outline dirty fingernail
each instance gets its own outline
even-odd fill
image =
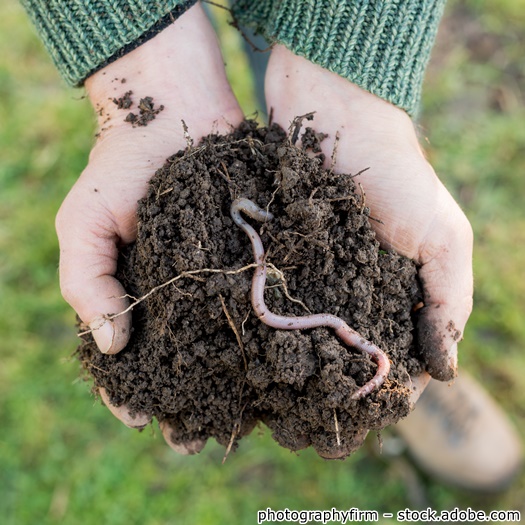
[[[172,429],[169,424],[164,422],[159,425],[164,438],[166,442],[170,447],[174,451],[181,455],[193,455],[201,452],[206,444],[206,440],[198,439],[183,443],[174,443],[171,438]]]
[[[92,321],[89,326],[92,331],[92,335],[98,347],[102,353],[111,353],[112,348],[115,335],[114,326],[112,321],[99,317]]]
[[[198,454],[204,447],[207,441],[200,440],[196,440],[188,442],[181,444],[173,443],[169,438],[165,438],[166,443],[177,453],[185,456]]]
[[[142,429],[151,422],[151,416],[144,413],[137,413],[132,416],[126,405],[116,406],[111,403],[109,396],[105,388],[101,387],[99,389],[100,397],[106,406],[114,416],[127,426],[134,429]]]

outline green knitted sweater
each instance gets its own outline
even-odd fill
[[[442,13],[445,0],[235,0],[233,6],[236,17],[242,23],[252,27],[272,42],[282,43],[296,54],[302,56],[402,108],[413,116],[417,111],[424,72]],[[197,1],[195,0],[22,0],[62,76],[72,85],[80,85],[92,73],[136,47],[159,32]]]
[[[62,76],[70,85],[76,86],[81,85],[88,76],[137,47],[142,43],[153,37],[189,8],[195,4],[196,0],[21,0],[54,62]]]

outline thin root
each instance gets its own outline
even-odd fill
[[[234,426],[233,427],[231,437],[222,460],[222,464],[224,464],[227,458],[230,453],[236,438],[240,430],[238,422],[235,422]]]
[[[303,301],[294,298],[290,295],[287,287],[286,280],[282,271],[278,269],[274,264],[266,262],[267,268],[271,268],[277,275],[280,281],[280,285],[283,289],[285,295],[287,299],[302,306],[307,313],[312,313]]]
[[[337,156],[337,152],[340,139],[339,131],[336,131],[334,144],[331,156],[331,160],[330,171],[332,174],[334,170],[336,165]]]
[[[366,194],[360,182],[358,184],[361,191],[362,199],[362,201],[360,211],[361,215],[363,213],[366,205]]]
[[[337,417],[336,409],[334,407],[333,413],[334,411],[334,421],[336,436],[336,441],[339,448],[341,445],[340,432],[339,425]]]
[[[78,337],[86,335],[103,326],[105,321],[114,319],[132,310],[136,306],[161,289],[183,278],[191,278],[201,273],[221,273],[227,275],[232,275],[237,274],[259,266],[255,262],[235,270],[213,269],[207,268],[196,270],[192,270],[183,272],[168,281],[153,288],[147,293],[132,303],[124,310],[118,313],[104,316],[104,322],[99,327],[94,328],[78,333]]]
[[[203,0],[203,2],[215,7],[225,10],[229,13],[233,20],[228,21],[228,24],[238,31],[242,37],[252,49],[255,52],[266,52],[272,49],[273,45],[271,45],[266,48],[262,49],[256,46],[248,37],[241,28],[239,23],[232,10],[226,6],[209,0]]]
[[[193,147],[194,143],[193,139],[189,133],[188,127],[184,120],[181,120],[183,129],[183,134],[186,141],[187,146],[187,150],[189,150]]]
[[[227,309],[223,296],[220,293],[219,296],[223,310],[227,319],[228,323],[232,329],[236,337],[238,345],[239,345],[243,359],[245,371],[248,371],[246,356],[245,357],[244,346],[241,337],[234,323],[232,318]]]
[[[302,124],[305,119],[309,121],[313,120],[315,112],[310,112],[300,116],[295,117],[291,124],[288,132],[290,139],[290,144],[293,145],[297,142],[301,128],[302,128]]]

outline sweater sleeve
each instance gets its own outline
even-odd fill
[[[62,76],[70,85],[81,85],[88,76],[137,47],[160,32],[194,4],[196,0],[21,0],[54,62]]]
[[[403,109],[412,116],[417,113],[424,73],[446,0],[237,0],[234,6],[235,15],[241,23],[250,26],[270,41],[282,44],[294,53],[308,59],[318,65],[340,75],[366,90],[386,100]]]

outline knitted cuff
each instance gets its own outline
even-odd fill
[[[272,42],[281,43],[293,52],[349,80],[364,89],[394,104],[413,116],[418,109],[424,73],[444,6],[445,0],[242,0],[238,0],[234,5],[235,16],[241,23],[252,27]]]
[[[155,0],[21,0],[63,78],[71,85],[81,85],[85,79],[96,71],[134,49],[163,30],[198,0],[168,0],[160,2]]]

